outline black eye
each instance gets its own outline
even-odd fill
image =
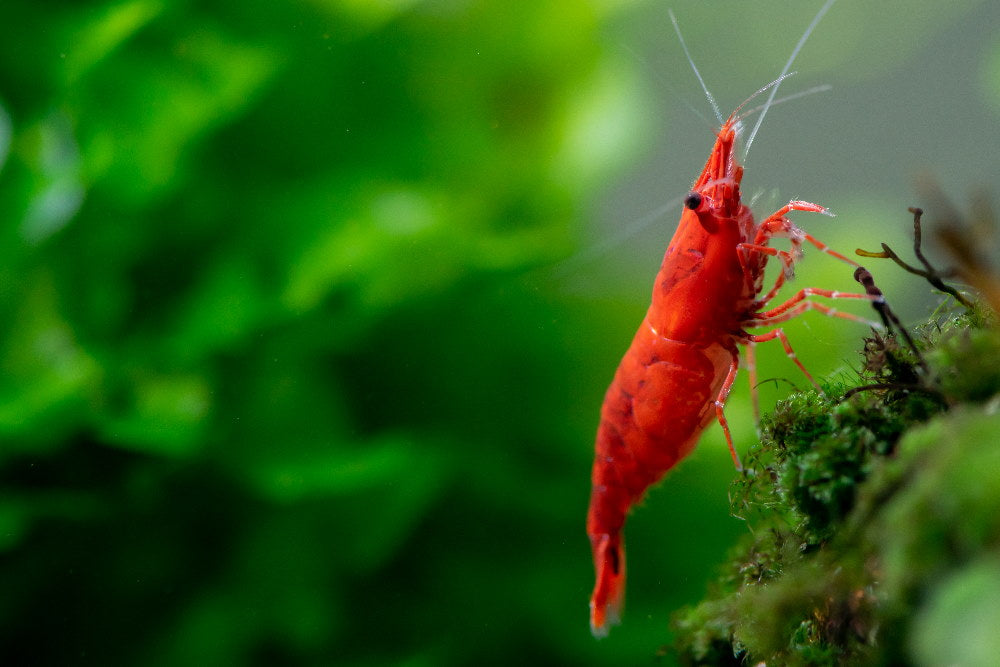
[[[688,209],[695,210],[701,205],[702,201],[702,196],[695,192],[691,192],[685,199],[684,204]]]

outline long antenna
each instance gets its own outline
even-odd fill
[[[837,0],[828,0],[817,13],[811,23],[806,29],[793,51],[779,77],[779,80],[785,76],[789,71],[794,61],[808,38],[819,22]],[[768,98],[765,103],[764,107],[746,142],[744,152],[744,163],[748,156],[750,147],[778,90],[777,84],[772,90]]]
[[[682,35],[677,21],[671,9],[667,10],[683,50],[695,74],[705,93],[708,100],[712,107],[720,125],[724,124],[725,120],[722,115],[716,101],[708,89],[698,69],[695,64]]]
[[[832,89],[831,84],[821,84],[774,100],[771,106],[776,106],[803,97],[822,92],[826,92]],[[739,122],[765,109],[767,105],[761,105],[741,113],[736,117],[736,121]],[[795,73],[791,73],[787,76],[790,76]]]

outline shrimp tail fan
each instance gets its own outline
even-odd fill
[[[620,535],[602,534],[593,541],[594,560],[596,572],[596,582],[590,604],[590,622],[592,634],[598,638],[607,636],[611,626],[616,625],[620,622],[625,590],[625,554]]]

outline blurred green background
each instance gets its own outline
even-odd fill
[[[697,452],[632,516],[628,529],[630,579],[625,624],[597,643],[586,626],[592,568],[584,529],[594,428],[603,391],[646,306],[651,280],[677,218],[676,204],[706,159],[715,123],[658,1],[544,0],[535,3],[393,0],[35,2],[6,0],[0,13],[0,648],[4,664],[370,664],[649,663],[668,641],[670,612],[697,599],[742,524],[728,514],[727,487],[734,470],[715,426]],[[798,223],[838,248],[906,246],[914,175],[928,170],[957,201],[994,179],[1000,94],[1000,8],[986,1],[865,3],[841,0],[812,35],[782,93],[830,83],[834,89],[774,108],[753,146],[744,183],[759,215],[796,196],[828,205],[839,217],[796,216]],[[672,2],[691,51],[725,113],[776,75],[820,3],[740,2]],[[850,372],[864,327],[809,314],[786,328],[804,362],[818,375]],[[875,276],[906,319],[923,317],[936,302],[923,286],[884,266]],[[796,284],[852,289],[851,272],[810,252]],[[742,451],[754,435],[745,378],[734,393],[728,413]],[[761,349],[761,376],[804,384],[780,351]],[[761,387],[764,406],[790,389],[780,380]]]

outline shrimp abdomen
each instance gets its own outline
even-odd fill
[[[618,369],[605,397],[596,442],[596,454],[592,474],[592,492],[587,524],[597,575],[591,603],[591,626],[596,636],[606,633],[606,624],[616,620],[622,603],[625,577],[625,562],[621,531],[629,508],[641,499],[647,488],[656,482],[694,448],[701,433],[714,416],[713,402],[728,372],[732,353],[720,344],[700,349],[690,344],[664,338],[652,329],[647,318],[640,327]]]

